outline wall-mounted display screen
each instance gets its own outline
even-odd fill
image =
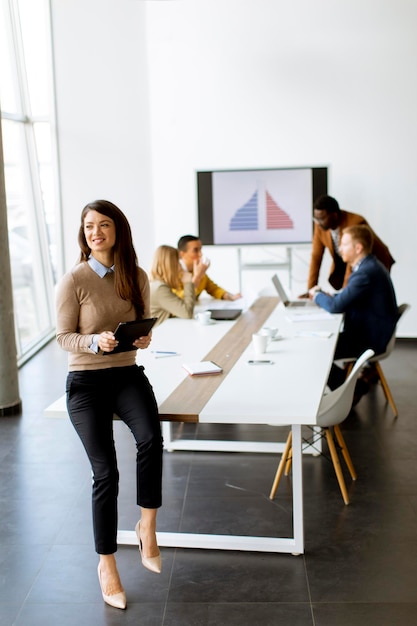
[[[298,167],[267,169],[202,171],[197,172],[197,184],[199,236],[203,243],[207,245],[286,244],[311,243],[313,230],[312,209],[314,200],[321,195],[327,193],[327,167]]]

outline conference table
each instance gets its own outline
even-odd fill
[[[158,544],[162,547],[170,547],[277,552],[299,554],[304,553],[302,455],[301,429],[303,425],[315,425],[320,402],[325,388],[343,316],[330,314],[316,307],[288,309],[276,297],[264,296],[254,301],[235,322],[223,321],[202,325],[197,320],[169,319],[154,329],[151,347],[145,351],[138,351],[137,362],[143,365],[154,389],[163,426],[164,445],[167,450],[203,450],[207,451],[276,453],[283,450],[284,442],[211,441],[173,438],[170,429],[174,422],[202,424],[247,424],[291,427],[293,439],[292,490],[293,537],[270,537],[172,532],[157,532]],[[264,327],[278,328],[278,338],[270,341],[265,354],[261,356],[254,355],[251,335]],[[182,364],[203,361],[214,361],[224,371],[215,375],[189,376]],[[138,545],[135,531],[119,530],[117,540],[120,545]],[[65,398],[62,397],[45,410],[45,414],[53,417],[65,415]],[[267,363],[248,363],[257,359],[271,361]]]

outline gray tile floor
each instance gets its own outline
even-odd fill
[[[344,506],[331,465],[325,458],[304,458],[306,550],[304,556],[162,548],[163,571],[160,577],[142,568],[135,546],[119,547],[118,563],[129,604],[125,612],[106,606],[101,599],[96,573],[97,557],[93,551],[90,512],[91,477],[87,461],[69,420],[45,418],[42,410],[63,393],[67,356],[52,342],[19,371],[23,416],[0,418],[0,626],[77,626],[134,624],[144,626],[290,625],[295,626],[414,626],[417,622],[417,414],[417,342],[400,340],[384,368],[401,414],[394,420],[379,385],[371,390],[346,420],[343,429],[359,477],[355,484],[347,480],[352,504]],[[291,480],[283,480],[274,503],[267,498],[278,460],[273,455],[164,452],[164,504],[158,516],[158,529],[243,534],[291,533]],[[121,528],[133,529],[139,515],[134,500],[133,469],[134,447],[129,433],[121,422],[114,422],[121,477],[119,510]],[[275,440],[279,434],[275,428],[187,426],[181,436]]]

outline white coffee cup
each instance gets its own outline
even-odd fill
[[[268,336],[260,333],[256,333],[252,335],[252,340],[254,352],[257,354],[262,354],[266,352],[269,338]]]
[[[209,311],[205,311],[203,312],[197,313],[195,317],[198,322],[203,325],[205,325],[210,324],[211,320],[211,312]]]
[[[266,336],[271,340],[276,337],[276,336],[278,332],[278,328],[272,327],[262,327],[259,333]]]

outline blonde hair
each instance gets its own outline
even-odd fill
[[[152,280],[160,280],[173,289],[177,289],[180,287],[179,264],[179,257],[178,250],[172,246],[162,245],[156,249],[154,256],[150,273]]]
[[[353,243],[359,243],[363,246],[363,250],[365,254],[370,254],[372,250],[373,244],[373,234],[369,226],[361,224],[362,225],[355,225],[348,227],[344,228],[342,234],[350,234]]]

